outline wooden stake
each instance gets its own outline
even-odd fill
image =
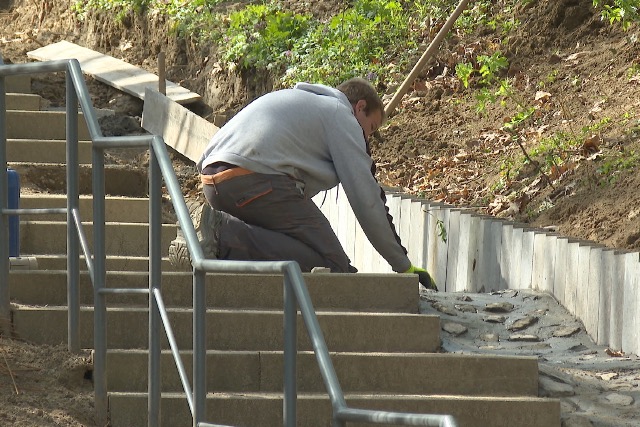
[[[161,94],[166,95],[166,79],[165,56],[165,52],[161,51],[158,55],[158,69],[159,83],[158,90]]]
[[[470,0],[462,0],[449,18],[425,51],[418,62],[404,81],[391,100],[385,107],[385,115],[390,118],[403,96],[404,96],[415,79],[424,67],[433,54],[438,48],[441,42],[453,25],[459,16],[465,9],[469,1]]]

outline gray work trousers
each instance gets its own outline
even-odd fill
[[[295,181],[288,176],[253,173],[232,178],[216,184],[204,185],[204,195],[212,207],[223,214],[219,232],[218,255],[220,259],[239,260],[268,260],[272,261],[293,260],[298,262],[303,272],[309,272],[314,267],[328,267],[333,272],[356,272],[327,219],[311,199],[306,198],[297,186]]]

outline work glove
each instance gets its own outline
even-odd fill
[[[438,289],[433,279],[429,273],[424,269],[411,265],[411,267],[403,273],[412,273],[417,274],[419,279],[419,283],[427,289],[438,291]]]

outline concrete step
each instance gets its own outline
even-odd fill
[[[66,223],[43,221],[20,221],[20,247],[22,256],[44,254],[66,254],[66,238],[67,228]],[[108,222],[106,226],[106,252],[111,255],[128,256],[148,256],[149,238],[148,224],[138,223],[118,223]],[[162,247],[167,254],[169,245],[176,236],[176,226],[171,224],[163,224],[162,229]],[[90,223],[84,223],[83,228],[91,247],[93,247],[92,231],[94,226]]]
[[[9,139],[7,142],[7,158],[9,162],[53,163],[57,163],[66,164],[66,140],[30,139]],[[91,141],[80,141],[78,147],[78,158],[80,164],[90,165],[92,161]]]
[[[538,396],[538,366],[536,357],[512,357],[434,353],[407,354],[385,353],[332,353],[331,358],[343,391],[350,393],[450,394],[473,396]],[[218,392],[281,392],[283,385],[283,352],[234,352],[208,351],[207,356],[207,390]],[[148,376],[148,353],[143,350],[112,350],[107,353],[107,382],[110,391],[127,392],[147,392]],[[300,352],[297,357],[297,386],[299,392],[323,392],[325,388],[314,352]],[[182,387],[172,355],[169,351],[163,351],[161,360],[162,373],[162,388],[164,392],[182,392]],[[183,363],[191,381],[193,352],[181,352]]]
[[[21,93],[6,93],[6,110],[15,110],[36,111],[40,110],[42,100],[41,96],[35,94]]]
[[[129,165],[105,165],[105,190],[107,195],[115,196],[144,197],[148,196],[147,168],[135,168]],[[9,162],[9,166],[17,171],[21,179],[21,183],[29,182],[42,190],[54,193],[66,193],[66,165],[57,163]],[[92,172],[91,165],[79,165],[79,194],[92,194]]]
[[[322,310],[417,313],[419,300],[417,280],[414,275],[392,274],[324,274],[315,273],[303,275],[315,308]],[[281,310],[283,306],[283,275],[221,274],[207,274],[207,307],[227,309],[259,308]],[[67,276],[66,271],[12,271],[9,276],[10,294],[12,301],[33,305],[66,305]],[[163,276],[162,286],[164,301],[167,306],[189,307],[193,305],[191,272],[165,272]],[[107,286],[121,288],[148,288],[148,274],[140,272],[114,272],[107,273]],[[109,305],[127,305],[148,306],[148,298],[144,295],[115,295],[108,297]],[[93,305],[93,292],[88,272],[80,275],[80,292],[81,304]]]
[[[128,197],[116,197],[112,196],[105,199],[105,216],[107,221],[112,222],[137,223],[147,223],[149,218],[149,199],[145,197],[136,198]],[[20,207],[29,209],[42,208],[62,208],[66,207],[67,201],[66,195],[62,194],[28,194],[20,196]],[[79,205],[81,220],[89,222],[93,220],[93,197],[90,195],[82,195],[79,199]],[[31,218],[36,220],[45,221],[66,221],[65,217],[60,215],[38,215]],[[167,200],[165,208],[170,208],[170,202]],[[22,220],[30,219],[23,215]]]
[[[31,75],[13,75],[5,77],[5,89],[7,93],[31,93]]]
[[[317,316],[329,350],[339,352],[399,352],[403,353],[436,352],[440,346],[440,316],[388,313],[318,312]],[[207,349],[251,351],[278,351],[283,349],[283,315],[280,311],[216,310],[209,309],[206,316],[207,326],[206,337]],[[16,337],[32,342],[53,345],[67,342],[67,308],[59,306],[40,307],[28,306],[15,306],[12,314]],[[140,349],[148,348],[148,309],[136,308],[110,308],[107,313],[107,348]],[[167,309],[179,349],[192,349],[192,332],[193,320],[192,311],[185,309]],[[84,348],[93,348],[93,308],[83,307],[80,313],[80,345]],[[310,350],[311,346],[302,319],[298,316],[298,350]],[[164,348],[169,348],[163,337]]]
[[[62,111],[32,111],[14,110],[12,111],[7,111],[6,121],[7,125],[6,130],[8,139],[51,139],[66,140],[66,113]],[[78,124],[78,138],[81,140],[90,140],[90,136],[84,119],[82,113],[79,113]]]
[[[452,414],[460,427],[560,427],[560,404],[558,400],[529,397],[473,397],[454,395],[409,395],[393,394],[389,395],[347,394],[345,398],[348,405],[358,408],[399,411],[417,413]],[[282,425],[282,395],[274,393],[253,394],[249,393],[210,393],[207,399],[207,421],[236,426],[267,427]],[[141,427],[147,425],[147,399],[145,393],[110,393],[109,400],[112,427]],[[326,394],[299,393],[297,407],[297,425],[308,427],[331,427],[331,404]],[[162,395],[162,426],[190,425],[191,417],[184,395],[167,393]],[[360,426],[374,426],[369,424],[356,424]],[[379,427],[388,424],[374,424]]]

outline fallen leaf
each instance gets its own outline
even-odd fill
[[[586,157],[599,151],[599,146],[601,142],[599,135],[595,134],[585,139],[585,140],[581,148],[581,154]]]
[[[542,91],[537,91],[535,95],[534,100],[541,103],[544,103],[550,100],[551,96],[551,93]]]
[[[604,350],[609,356],[614,357],[624,357],[625,355],[626,354],[622,351],[614,350],[608,348]]]

